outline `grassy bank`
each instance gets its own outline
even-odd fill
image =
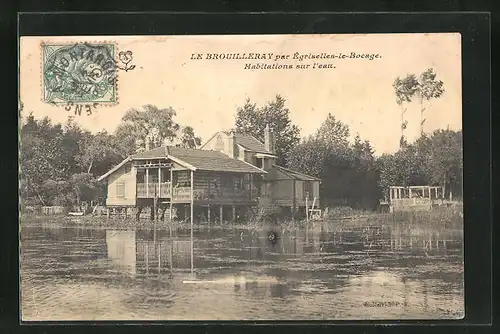
[[[392,228],[405,229],[415,227],[429,228],[436,230],[463,229],[463,213],[455,208],[443,208],[443,209],[424,212],[411,212],[390,214],[367,212],[357,212],[348,216],[331,214],[326,219],[319,221],[293,220],[269,220],[251,221],[242,223],[194,222],[194,229],[249,229],[254,230],[274,228],[287,231],[313,229],[330,231],[350,229],[390,226]],[[99,228],[113,227],[132,228],[163,228],[184,229],[190,227],[190,221],[173,222],[171,226],[168,221],[153,222],[148,219],[142,219],[138,221],[132,218],[112,218],[108,219],[104,216],[90,216],[73,217],[60,215],[56,216],[49,216],[25,214],[21,216],[21,225],[84,226]]]

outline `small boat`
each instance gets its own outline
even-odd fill
[[[68,215],[73,216],[82,216],[85,214],[82,212],[69,212]]]

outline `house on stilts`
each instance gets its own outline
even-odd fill
[[[275,164],[277,157],[274,152],[273,135],[267,125],[265,132],[265,143],[261,142],[252,136],[222,131],[218,132],[199,149],[192,149],[173,146],[164,146],[132,155],[100,177],[99,181],[107,180],[107,196],[106,203],[108,210],[121,212],[125,214],[134,214],[138,217],[145,207],[150,209],[152,219],[172,216],[180,221],[192,216],[204,221],[233,221],[239,217],[267,212],[275,212],[290,216],[301,212],[305,215],[306,205],[319,207],[319,179]]]

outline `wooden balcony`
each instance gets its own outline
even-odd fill
[[[153,198],[157,197],[162,198],[170,198],[170,182],[165,182],[163,183],[148,183],[150,184],[142,183],[137,183],[137,198]]]
[[[170,182],[166,182],[164,183],[148,183],[150,184],[140,183],[137,184],[137,198],[154,198],[157,196],[164,199],[171,198],[175,202],[182,203],[191,201],[191,188],[174,186],[172,190],[173,192],[172,197],[170,193]],[[251,191],[247,189],[225,189],[219,191],[206,189],[194,189],[193,200],[196,201],[217,203],[218,202],[235,201],[233,202],[256,201],[257,199],[257,192],[256,188]]]
[[[217,202],[236,202],[257,201],[257,192],[255,189],[251,191],[247,189],[230,189],[218,191],[214,190],[202,189],[194,189],[193,199],[194,201],[211,203],[210,202],[218,203]],[[186,202],[191,200],[191,187],[173,187],[173,200],[177,202]]]

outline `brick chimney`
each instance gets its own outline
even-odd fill
[[[237,159],[238,157],[238,151],[235,137],[235,133],[232,129],[228,134],[228,150],[227,154],[232,158]]]
[[[264,142],[266,150],[271,151],[269,152],[274,153],[274,137],[268,124],[267,123],[264,132]]]

